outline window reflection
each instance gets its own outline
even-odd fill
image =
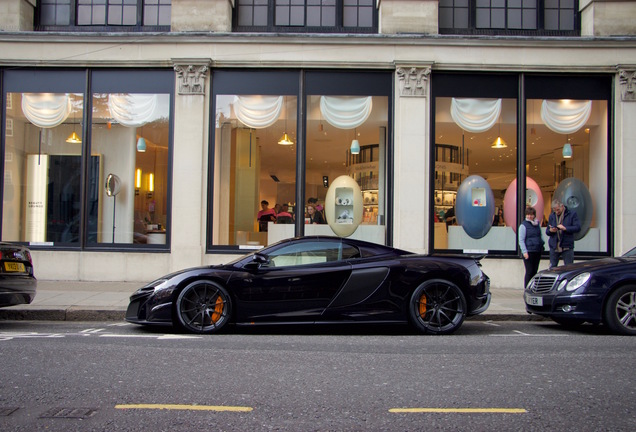
[[[577,212],[582,228],[575,236],[575,251],[606,252],[608,224],[607,215],[607,101],[595,100],[553,100],[531,99],[526,102],[527,117],[526,138],[526,172],[528,177],[537,183],[543,196],[544,208],[537,212],[537,217],[545,228],[551,209],[551,201],[555,198],[561,199],[569,209]],[[586,194],[581,185],[588,190],[592,202],[586,202]]]
[[[5,165],[2,231],[3,240],[39,243],[79,243],[80,209],[80,183],[82,144],[81,140],[82,130],[83,103],[82,94],[64,93],[7,93],[6,105],[7,123],[5,138]]]
[[[517,177],[516,112],[516,99],[471,99],[442,97],[436,99],[435,126],[435,180],[434,203],[434,244],[436,249],[516,250],[515,215],[506,215],[504,209],[504,198],[510,185]],[[472,176],[478,176],[485,181],[484,185],[476,184],[468,197],[459,196],[462,184]],[[458,219],[458,202],[461,198],[461,203],[469,203],[465,220]],[[479,221],[480,227],[474,227],[477,215],[470,212],[479,212],[479,218],[486,207],[494,215]],[[486,185],[492,191],[493,203],[489,202]],[[485,231],[486,235],[476,234]],[[467,221],[471,224],[470,230]]]
[[[100,243],[113,243],[166,244],[168,181],[169,119],[170,96],[166,94],[143,94],[95,93],[93,97],[92,137],[91,146],[92,154],[100,158],[100,170],[90,171],[91,185],[97,188],[98,202],[89,208],[89,223],[96,228],[89,233],[89,241]],[[121,187],[117,193],[109,193],[107,181],[109,173],[117,176]]]
[[[293,96],[231,95],[218,95],[216,99],[215,156],[215,170],[218,174],[215,183],[215,204],[213,208],[215,224],[213,233],[215,245],[263,246],[268,244],[268,233],[275,220],[259,225],[259,211],[263,210],[261,202],[266,201],[267,210],[275,209],[278,214],[285,203],[292,219],[296,217],[297,211],[295,199],[296,133],[296,114],[297,98]],[[284,224],[288,237],[294,236],[294,224]]]
[[[349,176],[356,180],[362,191],[363,207],[362,223],[357,232],[361,238],[381,244],[385,243],[385,175],[386,137],[388,121],[388,97],[380,96],[366,97],[312,95],[308,97],[308,116],[306,130],[307,137],[305,194],[308,206],[314,199],[318,212],[324,209],[328,188],[333,181],[340,176]],[[319,234],[334,235],[328,226],[318,226],[310,223],[314,218],[310,215],[311,209],[307,208],[305,234]],[[324,219],[329,222],[329,215],[324,214]]]

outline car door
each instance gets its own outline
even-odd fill
[[[350,263],[342,259],[342,242],[337,240],[304,240],[292,242],[272,252],[268,257],[268,262],[258,266],[246,266],[242,272],[236,272],[229,282],[237,304],[235,309],[237,322],[249,323],[268,322],[312,322],[319,317],[335,296],[348,277],[351,271]]]

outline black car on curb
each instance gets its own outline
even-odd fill
[[[37,281],[34,275],[32,259],[30,251],[27,247],[12,243],[0,242],[0,307],[4,307],[23,304],[30,304],[36,296]]]
[[[604,324],[613,332],[628,335],[636,335],[636,247],[620,257],[611,257],[577,263],[538,272],[525,289],[525,300],[527,312],[547,317],[564,326],[575,327],[585,323]]]
[[[147,325],[174,325],[186,331],[196,333],[214,333],[229,324],[250,326],[272,324],[399,323],[410,323],[424,334],[451,334],[461,326],[465,317],[485,312],[490,302],[489,279],[481,270],[478,258],[466,256],[431,256],[419,255],[385,246],[346,238],[323,236],[312,236],[288,239],[244,256],[228,264],[193,268],[171,274],[154,281],[139,289],[131,296],[125,319],[132,323]]]

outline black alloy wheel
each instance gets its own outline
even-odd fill
[[[192,333],[209,334],[217,332],[221,330],[229,320],[231,315],[231,302],[230,297],[226,290],[218,284],[210,281],[200,280],[191,283],[184,288],[180,293],[175,304],[176,320],[178,325],[185,330]]]
[[[604,316],[605,322],[613,332],[626,335],[636,335],[636,286],[632,285],[628,285],[616,289],[608,298],[604,310]]]
[[[459,329],[463,322],[466,315],[466,301],[464,296],[460,289],[454,284],[448,281],[439,279],[435,279],[423,283],[416,289],[411,297],[409,311],[410,317],[415,326],[425,334],[443,335],[450,334]]]

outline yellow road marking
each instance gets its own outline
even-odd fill
[[[220,411],[243,412],[249,412],[254,409],[250,407],[232,406],[219,406],[197,405],[175,404],[119,404],[114,407],[117,409],[147,409],[170,410],[185,410],[208,411]]]
[[[519,408],[393,408],[388,411],[394,413],[505,413],[512,414],[527,413],[527,410]]]

